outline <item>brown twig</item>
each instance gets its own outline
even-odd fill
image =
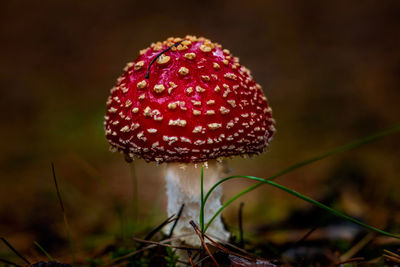
[[[29,265],[30,263],[27,259],[16,250],[5,238],[2,237],[0,238],[5,245],[11,250],[19,257],[23,260]]]
[[[202,245],[209,255],[217,267],[221,267],[220,266],[216,260],[213,256],[205,242],[202,236],[203,234],[199,229],[196,224],[195,224],[193,220],[191,220],[190,223],[194,229],[196,233],[199,237],[200,241],[201,241]]]
[[[208,237],[211,237],[216,240],[222,244],[226,246],[228,246],[234,249],[239,251],[244,254],[254,259],[258,257],[256,257],[245,250],[236,246],[235,245],[220,239],[217,237],[210,234],[207,234]],[[261,259],[260,257],[259,259]]]
[[[194,265],[192,254],[191,251],[188,251],[189,260],[191,267],[195,267],[195,263]]]
[[[232,251],[217,243],[208,236],[204,234],[204,237],[210,241],[213,245],[222,251],[228,254],[228,255],[232,255],[246,259],[250,261],[254,261],[256,259],[248,257],[237,253]]]

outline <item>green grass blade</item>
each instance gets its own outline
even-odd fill
[[[50,261],[55,261],[55,259],[41,246],[38,242],[34,241],[34,243],[46,256]]]
[[[335,215],[372,231],[374,231],[380,234],[398,239],[400,239],[400,235],[396,235],[379,229],[369,225],[350,217],[343,213],[323,204],[304,195],[296,191],[291,189],[272,181],[256,177],[246,176],[242,176],[240,177],[259,181],[262,183],[268,184],[286,192],[317,206],[328,211],[329,212]],[[214,215],[210,221],[206,224],[205,230],[206,230],[219,213],[227,206],[236,199],[242,195],[252,190],[254,186],[246,189],[241,192],[224,204]]]
[[[362,138],[358,139],[354,141],[341,146],[335,148],[329,151],[316,156],[294,164],[284,169],[265,179],[266,180],[272,180],[284,175],[297,169],[315,162],[336,154],[342,153],[361,146],[372,142],[380,139],[386,136],[396,133],[400,130],[400,123],[391,127]],[[221,180],[214,184],[207,193],[205,197],[204,202],[206,202],[213,190],[221,184],[231,179],[236,178],[243,178],[243,176],[232,176]],[[240,192],[238,197],[235,196],[227,202],[232,203],[236,199],[241,196],[257,188],[263,184],[262,182],[257,184],[253,185],[241,192]]]
[[[201,204],[199,220],[200,220],[200,227],[203,234],[204,232],[204,207],[205,203],[204,198],[204,193],[203,189],[204,181],[204,165],[202,165],[201,168]]]

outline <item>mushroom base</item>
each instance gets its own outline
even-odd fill
[[[174,231],[173,235],[176,236],[191,234],[191,235],[180,239],[188,245],[196,247],[201,246],[201,242],[189,222],[192,220],[198,224],[201,205],[201,167],[194,164],[168,163],[166,167],[166,185],[168,200],[168,216],[178,213],[183,203],[185,205]],[[204,169],[203,189],[205,195],[215,183],[219,181],[223,173],[223,165],[215,161],[210,161]],[[221,195],[222,189],[219,185],[212,193],[206,203],[204,214],[204,220],[205,224],[208,222],[221,206]],[[226,241],[230,238],[230,234],[225,228],[219,215],[213,222],[207,230],[207,233],[221,240]]]

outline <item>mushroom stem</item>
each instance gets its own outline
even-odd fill
[[[193,227],[188,223],[192,220],[199,223],[199,219],[201,204],[201,167],[194,164],[168,163],[166,167],[166,185],[168,200],[168,216],[177,214],[183,203],[185,205],[179,220],[174,230],[174,235],[193,234]],[[210,161],[204,169],[204,177],[203,186],[204,194],[217,182],[219,181],[223,173],[223,165],[215,161]],[[218,187],[210,196],[206,204],[204,211],[204,223],[207,223],[221,206],[221,187]],[[222,240],[228,241],[230,234],[225,229],[220,216],[211,224],[206,232]],[[182,239],[182,241],[188,245],[198,247],[202,244],[197,236],[193,235]]]

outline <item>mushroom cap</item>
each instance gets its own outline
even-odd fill
[[[259,84],[255,83],[248,69],[239,64],[239,59],[231,55],[229,51],[205,38],[197,38],[192,35],[184,38],[169,38],[165,41],[154,43],[148,48],[140,51],[139,57],[124,68],[125,72],[117,81],[117,85],[111,89],[111,95],[108,99],[105,120],[105,133],[112,150],[123,152],[128,160],[136,156],[148,161],[165,162],[189,162],[194,163],[238,155],[252,155],[261,153],[266,149],[275,131],[271,110]],[[151,62],[168,47],[172,48],[160,55],[151,66]],[[147,70],[150,76],[146,78]]]

